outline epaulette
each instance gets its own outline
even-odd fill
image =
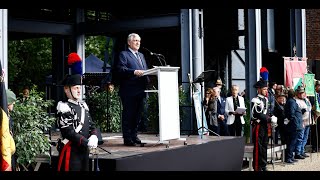
[[[252,98],[251,102],[254,103],[260,104],[262,101],[257,97],[253,97],[255,98]]]
[[[69,105],[68,104],[68,103],[60,101],[59,101],[57,105],[57,110],[58,114],[60,111],[62,113],[71,112],[71,109]]]

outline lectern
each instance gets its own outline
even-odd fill
[[[146,92],[154,92],[158,93],[159,117],[159,134],[160,142],[163,143],[169,140],[177,139],[184,140],[180,138],[180,126],[179,103],[179,92],[178,77],[178,73],[179,67],[163,66],[159,66],[145,71],[143,75],[153,75],[157,76],[158,84],[158,90],[146,90]]]

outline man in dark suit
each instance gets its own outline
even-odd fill
[[[126,50],[120,52],[119,59],[116,67],[118,74],[120,78],[120,84],[119,93],[121,100],[123,108],[122,113],[122,130],[124,142],[124,145],[129,146],[134,146],[137,144],[141,144],[141,140],[137,136],[138,125],[141,119],[144,104],[146,95],[145,91],[149,80],[147,76],[143,76],[146,69],[148,70],[144,55],[138,51],[140,47],[140,43],[141,39],[139,35],[135,33],[129,34],[127,39],[128,47]]]
[[[213,89],[215,92],[217,100],[217,117],[218,121],[217,134],[221,135],[222,136],[229,136],[228,126],[226,122],[227,120],[227,113],[225,112],[226,98],[221,96],[220,93],[221,93],[221,89],[218,87],[214,87]]]

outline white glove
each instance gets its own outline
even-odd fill
[[[284,124],[286,125],[290,122],[289,121],[286,117],[284,120]]]
[[[96,135],[91,135],[88,140],[89,140],[88,143],[88,147],[91,148],[97,148],[98,144],[98,139]]]
[[[271,123],[273,124],[277,124],[277,117],[273,116],[271,118]]]

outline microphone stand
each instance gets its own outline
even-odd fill
[[[163,55],[154,53],[152,52],[148,49],[144,47],[141,47],[150,53],[150,55],[155,55],[160,63],[161,66],[163,66],[162,61],[164,62],[165,66],[167,66],[165,59],[165,57]]]
[[[163,65],[161,61],[161,59],[157,54],[156,56],[159,61],[161,65],[162,67]]]
[[[156,55],[160,62],[160,58],[164,63],[164,66],[168,66],[165,60],[165,57],[163,55],[159,54],[158,56],[158,54]]]

